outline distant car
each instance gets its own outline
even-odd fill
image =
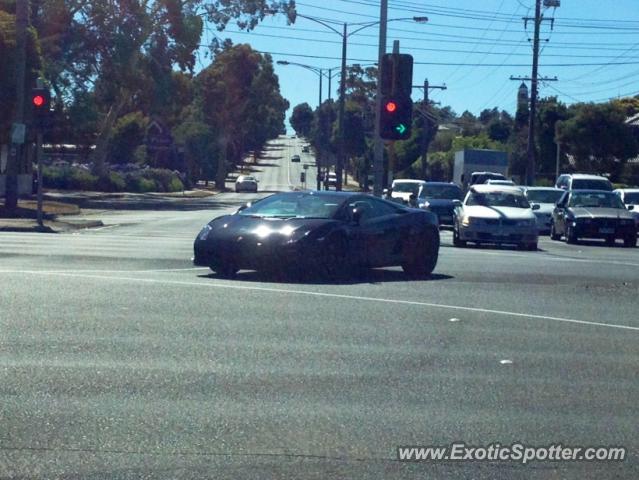
[[[415,198],[419,198],[421,192],[427,183],[423,180],[409,179],[397,179],[392,181],[391,190],[391,197],[394,199],[398,199],[404,203],[409,204],[411,195],[415,195]]]
[[[598,175],[580,174],[563,174],[558,177],[555,186],[564,190],[576,190],[580,189],[589,190],[599,190],[612,191],[613,189],[612,183],[606,178]]]
[[[537,250],[538,244],[538,233],[533,209],[539,209],[537,205],[532,208],[520,188],[508,186],[475,185],[470,188],[463,203],[457,201],[453,229],[453,242],[455,246],[460,247],[466,246],[467,242],[502,244],[514,244],[523,249],[532,250]]]
[[[440,226],[445,225],[452,226],[453,222],[455,206],[455,200],[462,201],[463,195],[460,187],[453,183],[437,182],[425,182],[419,194],[418,201],[419,208],[427,209],[437,215]]]
[[[556,202],[561,198],[564,193],[564,190],[551,187],[521,187],[529,203],[539,205],[539,209],[534,211],[537,221],[537,226],[540,233],[549,233],[552,222],[552,215]]]
[[[636,223],[639,227],[639,187],[634,189],[620,189],[614,190],[614,193],[618,195],[628,210],[631,210],[635,218]]]
[[[515,182],[511,180],[492,179],[489,179],[483,183],[490,185],[513,186],[516,186]]]
[[[337,177],[336,173],[332,172],[329,172],[328,177],[328,181],[327,183],[329,187],[336,187],[337,185]]]
[[[485,184],[489,180],[507,180],[505,176],[502,174],[494,172],[488,172],[485,171],[481,172],[473,172],[469,182],[469,186],[477,184]]]
[[[222,276],[233,276],[239,269],[271,270],[305,272],[321,272],[329,276],[350,272],[357,268],[379,267],[400,265],[408,275],[419,277],[428,276],[436,266],[439,248],[439,233],[435,216],[429,212],[411,209],[365,194],[345,192],[287,192],[272,195],[238,210],[235,214],[218,217],[205,226],[194,241],[194,265],[209,267]]]
[[[293,155],[291,159],[291,162],[299,163],[301,160],[300,156],[296,154],[297,155]]]
[[[305,153],[309,153],[310,151],[310,149],[308,145],[304,145],[302,148],[302,152]]]
[[[236,179],[235,186],[235,192],[258,192],[258,181],[255,177],[246,175],[241,175]]]
[[[563,235],[568,243],[577,243],[580,238],[586,238],[605,239],[608,245],[614,245],[616,238],[622,238],[626,247],[635,247],[637,243],[637,228],[633,214],[625,206],[619,197],[615,193],[599,190],[567,190],[554,208],[551,229],[551,238],[559,241]]]

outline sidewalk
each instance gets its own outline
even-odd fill
[[[3,204],[0,204],[0,232],[31,232],[54,233],[85,228],[92,228],[104,225],[100,220],[88,220],[76,217],[81,213],[80,208],[75,205],[53,201],[47,201],[43,202],[43,226],[39,226],[37,222],[37,204],[35,200],[20,200],[18,203],[18,209],[10,214],[4,210]]]

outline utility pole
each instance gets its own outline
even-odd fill
[[[338,110],[339,134],[338,157],[337,156],[336,175],[337,179],[336,186],[336,191],[341,191],[343,182],[343,178],[345,154],[345,130],[344,126],[345,94],[346,72],[346,54],[348,34],[347,31],[347,22],[343,24],[342,46],[341,73],[339,105]]]
[[[538,85],[539,81],[557,81],[557,77],[551,78],[539,78],[538,73],[540,49],[540,30],[542,22],[545,20],[551,21],[551,30],[554,25],[554,18],[545,19],[541,12],[542,0],[535,0],[535,14],[534,18],[528,17],[523,18],[526,28],[529,21],[534,22],[533,45],[532,73],[530,78],[514,77],[510,77],[511,80],[529,80],[531,83],[529,121],[527,148],[526,185],[533,186],[535,181],[536,163],[537,163],[535,143],[535,125],[538,94]],[[559,6],[559,2],[555,0],[543,0],[545,7],[555,7]]]
[[[422,151],[421,174],[422,179],[425,180],[426,174],[427,159],[428,141],[427,143],[428,135],[428,128],[429,124],[428,111],[430,105],[429,94],[429,90],[434,89],[447,90],[447,85],[430,85],[429,80],[425,78],[423,86],[413,85],[413,88],[423,88],[424,92],[424,112],[420,112],[424,121],[424,125],[421,145]]]
[[[332,82],[332,68],[328,69],[328,99],[329,101],[332,100],[331,86]]]
[[[322,101],[322,82],[323,70],[321,69],[319,69],[319,100],[318,107],[321,107]]]
[[[22,158],[24,141],[25,99],[26,59],[26,48],[27,30],[29,23],[29,4],[28,0],[16,0],[16,101],[13,131],[21,130],[23,133],[22,138],[16,138],[12,134],[12,145],[8,161],[6,176],[5,201],[5,207],[8,211],[17,209],[18,191],[18,183],[17,179],[19,167]]]
[[[388,0],[381,0],[380,7],[379,41],[378,52],[378,75],[376,89],[375,121],[374,134],[374,154],[373,171],[374,179],[373,194],[378,197],[382,195],[384,170],[384,146],[383,141],[380,135],[380,126],[382,98],[382,78],[383,58],[386,52],[388,9]]]

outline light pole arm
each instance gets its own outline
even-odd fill
[[[341,36],[343,35],[343,33],[329,25],[329,24],[315,18],[297,13],[296,16],[299,17],[307,19],[322,25],[327,28],[331,30]]]
[[[389,19],[386,23],[397,21],[402,21],[411,20],[416,21],[420,23],[424,23],[428,21],[428,17],[408,17],[404,18],[399,18]],[[349,37],[354,34],[362,30],[372,26],[380,24],[380,21],[374,21],[372,22],[368,22],[364,24],[358,28],[348,33]],[[357,24],[349,24],[352,25],[359,25]]]

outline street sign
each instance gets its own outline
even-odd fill
[[[25,140],[26,132],[26,128],[25,124],[19,123],[13,123],[11,131],[11,140],[13,144],[24,144]]]

